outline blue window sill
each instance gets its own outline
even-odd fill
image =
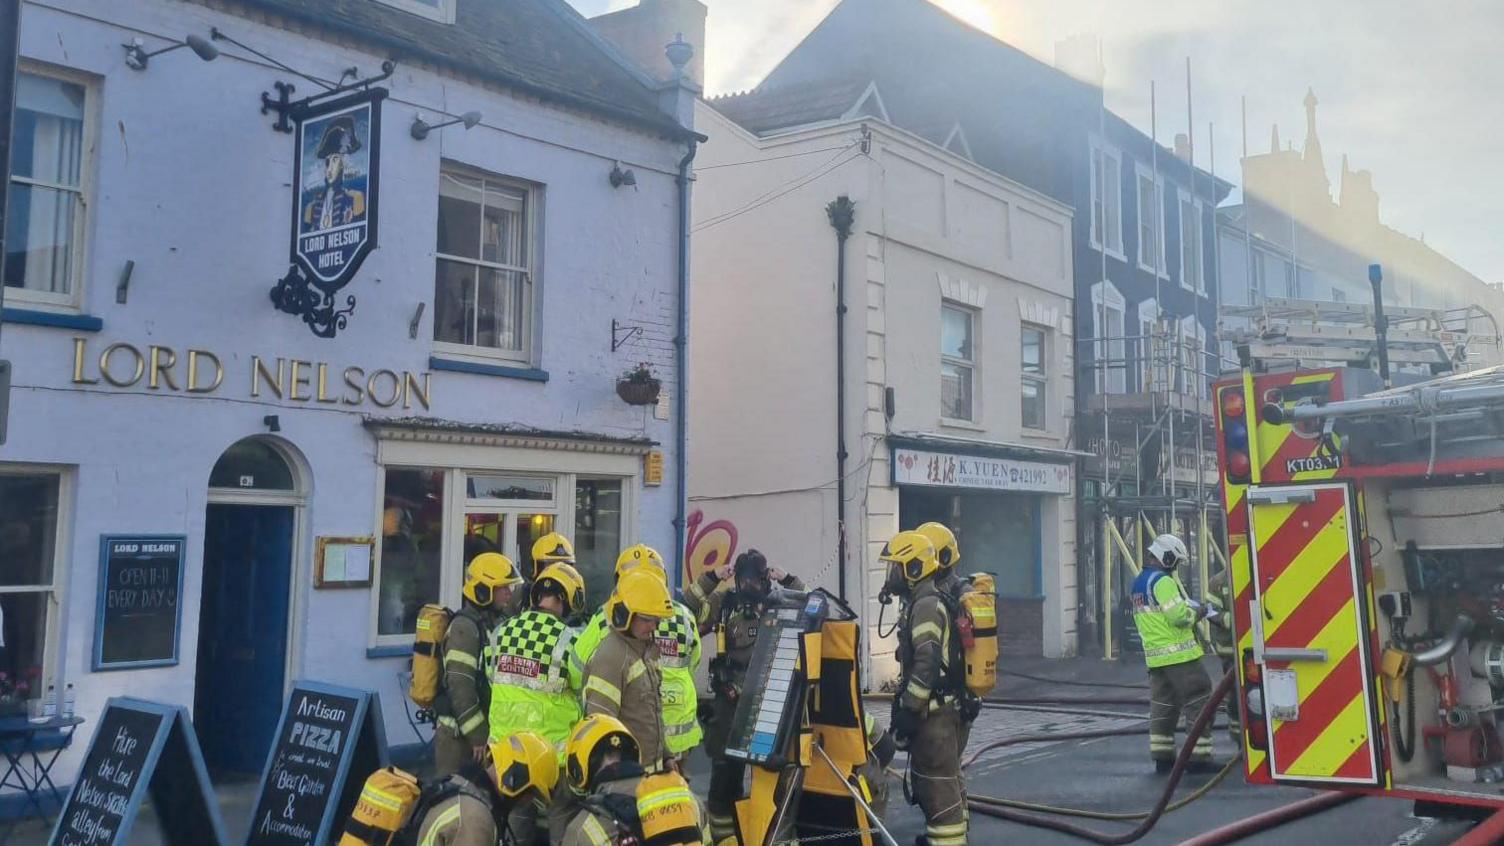
[[[368,647],[366,651],[366,658],[373,659],[395,657],[407,657],[412,655],[412,646],[407,646],[398,645],[396,646],[382,646]]]
[[[478,363],[430,356],[429,364],[430,370],[443,371],[521,379],[529,381],[546,382],[550,379],[548,372],[542,369]]]
[[[89,315],[59,313],[17,308],[3,308],[0,312],[0,321],[7,323],[22,324],[71,329],[96,333],[102,329],[103,323],[101,318]]]

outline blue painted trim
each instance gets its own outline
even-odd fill
[[[100,538],[99,575],[97,587],[95,633],[93,640],[91,672],[177,665],[179,661],[186,555],[186,535],[108,535],[102,534]],[[170,658],[125,662],[102,663],[105,605],[108,591],[106,583],[109,557],[108,552],[109,544],[121,541],[139,541],[147,543],[169,541],[178,543],[178,573],[176,613],[173,640],[173,653]]]
[[[72,329],[90,332],[102,331],[103,323],[101,318],[90,315],[59,313],[7,307],[0,310],[0,322]]]
[[[543,369],[500,365],[492,365],[431,356],[429,360],[429,368],[433,370],[521,379],[529,381],[546,382],[550,379],[549,373]]]
[[[1027,595],[1005,594],[997,594],[1000,601],[1004,600],[1017,601],[1031,601],[1042,602],[1046,598],[1041,594]]]
[[[17,791],[0,794],[0,820],[9,821],[35,818],[34,810],[25,792]],[[62,808],[73,788],[69,785],[58,785],[63,798],[59,799],[53,797],[50,791],[44,790],[37,796],[38,800],[49,816],[57,814]]]
[[[1043,500],[1039,497],[1035,497],[1032,503],[1033,528],[1035,576],[1034,583],[1035,593],[1042,596],[1043,590],[1042,530],[1043,514]]]
[[[406,657],[412,654],[412,646],[373,646],[366,649],[366,657],[369,659],[376,659],[394,657]]]
[[[433,756],[431,743],[415,742],[392,746],[388,749],[391,764],[411,771],[418,768],[424,764],[432,763]]]

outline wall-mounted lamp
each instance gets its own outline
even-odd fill
[[[410,136],[416,140],[423,140],[434,130],[461,123],[467,131],[482,121],[482,113],[478,111],[470,111],[457,118],[431,125],[424,121],[421,116],[416,116],[410,128]]]
[[[123,44],[126,53],[125,62],[127,66],[135,70],[145,70],[149,62],[150,58],[185,47],[191,48],[195,54],[205,61],[212,61],[219,56],[219,49],[207,39],[197,35],[188,35],[185,41],[168,46],[158,50],[146,52],[141,38],[134,38],[131,43]]]
[[[623,186],[636,186],[637,183],[635,173],[632,169],[623,169],[619,162],[614,164],[608,178],[613,188],[619,188]]]
[[[281,432],[279,415],[272,414],[263,416],[263,423],[267,428],[269,432],[276,433]]]

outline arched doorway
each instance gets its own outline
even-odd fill
[[[296,540],[308,480],[300,456],[281,440],[256,436],[235,442],[221,455],[210,474],[204,538],[194,721],[207,764],[213,771],[255,773],[262,769],[278,720],[286,678]]]

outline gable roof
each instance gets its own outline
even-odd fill
[[[691,133],[658,108],[658,95],[645,80],[600,45],[580,15],[561,0],[456,0],[455,22],[447,25],[371,0],[227,0],[232,4],[254,9],[310,26],[331,30],[370,44],[395,61],[417,60],[470,73],[537,98],[588,111],[608,119],[675,138],[687,138]]]
[[[777,130],[841,119],[866,99],[869,92],[876,94],[871,78],[849,77],[817,81],[806,85],[760,87],[744,92],[707,99],[711,107],[750,132],[761,135]]]

